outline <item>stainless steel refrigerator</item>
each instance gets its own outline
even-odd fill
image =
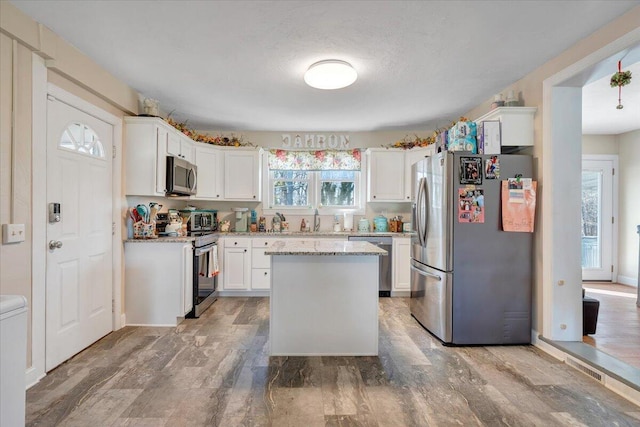
[[[441,152],[418,162],[412,166],[413,223],[415,232],[411,246],[411,287],[410,312],[421,325],[446,344],[459,345],[520,344],[531,342],[531,299],[532,233],[501,231],[501,181],[518,176],[532,178],[532,158],[524,155],[476,155],[458,152]]]

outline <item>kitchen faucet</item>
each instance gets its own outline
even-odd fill
[[[320,227],[320,221],[319,214],[317,209],[315,209],[314,218],[314,231],[317,232],[319,231]]]

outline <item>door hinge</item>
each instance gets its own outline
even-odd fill
[[[114,144],[112,147],[112,158],[115,159],[116,157],[116,147]]]
[[[614,270],[614,266],[612,265],[611,265],[611,272],[612,274]]]
[[[615,175],[615,168],[612,168],[612,175]]]
[[[112,235],[115,235],[116,226],[115,222],[112,222]]]
[[[612,224],[616,223],[615,222],[615,218],[613,216],[612,218]]]
[[[112,299],[112,313],[115,312],[115,301],[116,300]]]

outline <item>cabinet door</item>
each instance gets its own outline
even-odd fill
[[[158,119],[153,119],[133,117],[125,118],[125,129],[126,141],[124,147],[126,152],[124,169],[125,183],[125,194],[136,196],[165,196],[166,168],[166,140],[167,132]]]
[[[405,151],[405,181],[404,185],[405,195],[405,201],[411,201],[412,191],[412,186],[413,182],[411,174],[412,165],[416,162],[434,154],[435,152],[435,144],[433,144],[426,148],[413,149]]]
[[[175,132],[168,132],[166,149],[167,155],[175,156],[176,157],[181,158],[181,142],[180,135]]]
[[[252,269],[250,269],[248,248],[244,247],[226,247],[224,250],[224,290],[245,290],[249,288],[250,273]]]
[[[191,139],[185,136],[181,135],[180,156],[185,160],[191,163],[195,163],[195,146]]]
[[[252,271],[252,281],[251,285],[252,289],[257,290],[263,290],[270,289],[271,272],[270,268],[264,269],[266,268],[253,268]]]
[[[404,291],[410,291],[410,238],[393,238],[393,290]]]
[[[222,179],[222,163],[221,159],[222,153],[216,148],[204,146],[196,146],[195,163],[197,167],[197,193],[194,199],[217,200],[221,199],[222,193],[221,189]]]
[[[193,308],[193,293],[194,289],[193,276],[193,245],[190,243],[183,246],[182,250],[183,254],[183,284],[182,282],[183,290],[183,303],[182,312],[185,314],[189,313]]]
[[[224,151],[224,199],[230,200],[260,201],[260,194],[261,166],[259,159],[259,153],[255,151]]]
[[[368,184],[368,201],[372,202],[379,201],[405,201],[405,193],[404,189],[405,183],[405,159],[403,151],[395,151],[386,150],[382,151],[369,151]]]

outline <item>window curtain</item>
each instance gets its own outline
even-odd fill
[[[322,170],[326,171],[335,170],[340,170],[359,171],[361,168],[361,149],[345,150],[326,150],[308,151],[286,150],[274,149],[276,150],[269,150],[268,160],[269,170],[300,170],[315,171]]]

